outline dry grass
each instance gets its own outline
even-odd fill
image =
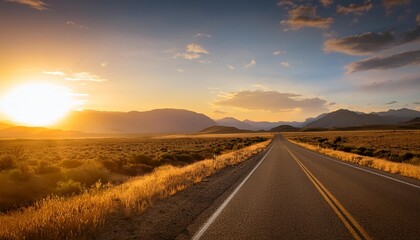
[[[411,177],[420,180],[420,166],[413,165],[409,164],[392,162],[387,160],[372,157],[357,155],[359,154],[350,153],[329,149],[323,148],[309,144],[290,140],[289,141],[294,143],[307,149],[316,151],[335,158],[354,163],[361,165],[366,166],[385,171],[390,173],[399,174],[403,176]]]
[[[128,218],[133,211],[143,211],[157,200],[170,196],[200,181],[227,166],[237,164],[260,152],[267,147],[270,141],[265,141],[236,151],[220,155],[216,161],[207,159],[182,167],[178,167],[166,165],[156,169],[150,174],[132,179],[118,186],[103,186],[99,184],[94,188],[79,195],[67,198],[51,197],[38,202],[35,206],[6,214],[0,216],[0,239],[59,239],[88,238],[106,219],[109,215],[116,211],[125,211]]]

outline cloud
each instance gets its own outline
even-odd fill
[[[21,4],[26,5],[30,7],[41,11],[48,10],[47,5],[48,7],[48,4],[40,0],[6,0],[6,2],[12,2]]]
[[[178,53],[174,55],[174,58],[183,58],[189,60],[199,59],[201,56],[200,54],[194,53]]]
[[[236,68],[231,65],[227,65],[227,66],[230,70],[234,70]]]
[[[68,21],[67,20],[66,25],[68,25],[76,29],[84,30],[88,30],[89,28],[87,26],[78,24],[73,21]]]
[[[209,54],[209,52],[201,46],[197,44],[192,43],[186,46],[186,48],[187,52],[201,54]]]
[[[103,82],[107,80],[100,77],[97,75],[87,72],[80,72],[78,73],[73,73],[69,76],[64,78],[65,80],[70,81],[84,81],[99,82]]]
[[[294,2],[291,0],[279,0],[277,3],[278,6],[288,7],[289,6],[294,6]]]
[[[316,7],[312,6],[299,6],[288,12],[289,16],[290,17],[286,20],[281,21],[282,24],[290,27],[295,30],[299,29],[303,27],[311,27],[324,29],[328,28],[331,23],[333,23],[333,18],[329,17],[330,18],[323,18],[318,16],[316,12]]]
[[[214,104],[221,106],[235,107],[244,109],[249,110],[263,110],[273,112],[277,112],[290,111],[298,109],[302,111],[309,112],[319,112],[327,110],[326,105],[327,101],[319,98],[302,98],[302,96],[297,94],[287,93],[283,93],[276,91],[267,91],[261,90],[249,91],[245,90],[243,91],[235,92],[230,94],[224,99],[215,102]]]
[[[420,26],[403,32],[399,36],[395,36],[394,32],[391,31],[374,33],[375,32],[368,32],[357,35],[350,36],[342,38],[335,38],[329,39],[324,42],[324,50],[327,52],[338,52],[350,55],[369,55],[386,49],[416,41],[420,38]]]
[[[420,50],[416,50],[414,51],[409,51],[397,54],[392,55],[387,57],[375,57],[355,62],[352,63],[346,66],[347,73],[352,73],[360,71],[373,70],[384,70],[389,69],[396,68],[409,65],[420,64]]]
[[[286,61],[279,63],[283,66],[288,68],[291,67],[290,63]]]
[[[394,35],[391,31],[375,33],[369,32],[342,38],[329,39],[324,42],[324,50],[327,52],[337,52],[344,53],[350,55],[366,55],[371,54],[375,52],[389,48],[392,46],[396,39]]]
[[[418,105],[420,105],[420,102],[413,102],[413,104]]]
[[[332,4],[333,2],[333,0],[320,0],[320,3],[325,7],[326,7]]]
[[[218,110],[214,110],[216,111],[213,111],[213,113],[218,114],[228,114],[226,112]]]
[[[212,35],[204,33],[198,33],[193,37],[200,38],[208,38],[212,37]]]
[[[201,46],[197,44],[191,43],[186,46],[186,52],[184,53],[177,53],[172,57],[177,58],[183,58],[189,60],[196,60],[201,58],[202,54],[211,54],[206,49]],[[202,63],[210,63],[210,61],[208,60],[203,60],[198,62]]]
[[[395,93],[396,91],[403,92],[411,91],[416,92],[417,89],[420,89],[420,76],[415,76],[417,77],[413,77],[404,79],[394,80],[390,80],[378,82],[372,82],[359,86],[359,89],[363,91],[370,92],[382,92],[380,93],[386,92]]]
[[[411,0],[383,0],[383,5],[384,3],[385,8],[389,9],[396,6],[404,5],[409,4]]]
[[[248,68],[252,67],[256,65],[256,60],[252,59],[248,64],[246,64],[244,68]]]
[[[107,67],[108,63],[109,62],[103,62],[99,65],[102,67]]]
[[[373,5],[371,1],[367,1],[367,2],[356,4],[351,4],[347,6],[344,6],[338,5],[336,11],[340,14],[353,14],[360,15],[364,13],[362,12],[365,12],[369,11],[372,7]]]
[[[177,72],[182,73],[185,71],[182,69],[176,69]]]
[[[278,51],[274,51],[272,54],[272,55],[277,56],[283,53],[283,51],[279,50]]]
[[[397,101],[393,100],[395,101],[391,101],[384,104],[386,105],[392,105],[397,103]]]
[[[331,102],[326,105],[330,106],[333,106],[337,104],[336,102]]]
[[[43,74],[51,75],[56,76],[65,76],[65,73],[60,71],[44,71]]]

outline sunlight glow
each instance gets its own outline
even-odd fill
[[[27,84],[21,85],[14,88],[7,92],[1,101],[1,111],[15,122],[32,126],[45,126],[53,124],[65,116],[75,104],[72,93],[69,88],[43,83],[29,83]]]

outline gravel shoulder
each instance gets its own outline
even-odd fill
[[[194,234],[216,209],[229,195],[241,181],[252,169],[264,155],[267,149],[259,154],[238,165],[224,168],[214,175],[207,178],[201,182],[170,197],[159,201],[152,207],[141,213],[133,213],[129,215],[122,211],[117,212],[111,215],[95,235],[94,239],[114,240],[115,239],[190,239]]]

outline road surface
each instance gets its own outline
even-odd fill
[[[400,177],[385,174],[362,167],[345,163],[308,151],[288,142],[281,136],[277,136],[267,154],[215,212],[194,235],[193,239],[353,239],[420,239],[420,185],[418,181],[407,181]]]

